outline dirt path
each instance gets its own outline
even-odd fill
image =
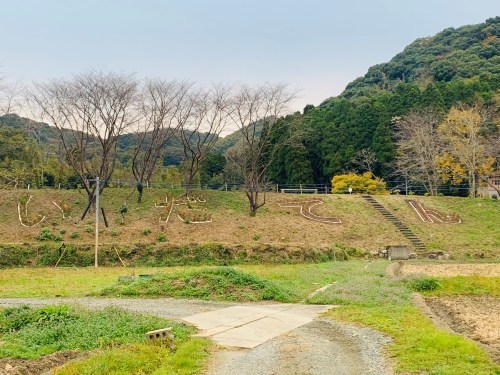
[[[392,373],[385,367],[382,351],[389,340],[382,335],[371,330],[338,323],[328,319],[318,319],[310,323],[278,337],[250,350],[221,350],[215,353],[205,375],[253,375],[257,374],[268,375],[351,375],[366,374],[379,375]]]
[[[206,375],[255,375],[325,375],[336,374],[340,375],[361,374],[380,375],[391,374],[384,362],[383,348],[390,340],[373,330],[335,322],[328,319],[320,318],[264,343],[252,349],[240,349],[218,348],[211,359]],[[0,299],[0,306],[10,306],[25,304],[37,306],[57,303],[78,304],[87,308],[102,308],[113,305],[134,311],[157,315],[168,318],[179,319],[195,314],[219,309],[235,305],[230,303],[171,299],[111,299],[88,298],[62,299],[38,299],[30,298],[8,299]]]
[[[89,298],[46,298],[42,299],[38,298],[0,298],[0,306],[7,307],[26,304],[33,306],[41,306],[51,304],[75,304],[91,309],[101,309],[110,306],[117,306],[132,311],[160,316],[161,317],[179,320],[185,317],[196,314],[216,310],[235,305],[235,303],[218,302],[195,300],[186,300],[169,298],[149,299],[132,299],[110,298]]]
[[[465,276],[479,275],[484,276],[493,276],[500,277],[500,263],[467,263],[459,264],[461,263],[433,264],[412,264],[404,263],[401,269],[401,274],[424,274],[429,276],[442,277]]]

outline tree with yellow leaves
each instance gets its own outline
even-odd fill
[[[493,172],[493,167],[496,159],[488,152],[488,140],[483,134],[483,129],[489,118],[479,105],[468,107],[462,107],[456,106],[452,107],[444,120],[438,127],[438,133],[443,143],[444,151],[441,155],[437,157],[442,178],[445,180],[451,180],[454,182],[460,182],[467,179],[469,183],[469,196],[474,197],[475,195],[478,175],[487,175]],[[496,128],[498,131],[498,124],[493,124]]]

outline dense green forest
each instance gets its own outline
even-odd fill
[[[500,17],[494,17],[481,24],[446,29],[434,36],[416,40],[390,61],[369,68],[367,74],[351,82],[341,95],[327,99],[318,106],[308,105],[302,111],[280,118],[270,132],[271,143],[284,145],[272,149],[272,155],[263,153],[264,161],[273,160],[267,172],[269,183],[290,184],[329,184],[333,176],[350,172],[361,173],[367,171],[386,180],[390,188],[398,187],[405,178],[398,167],[398,148],[401,154],[401,141],[397,132],[398,122],[407,120],[406,116],[419,111],[433,111],[439,119],[434,128],[442,121],[453,122],[452,110],[475,107],[482,117],[480,137],[487,143],[498,137],[498,121],[500,89]],[[48,185],[59,183],[73,186],[75,178],[64,164],[66,156],[61,149],[59,132],[48,125],[20,117],[14,114],[0,115],[0,170],[4,171],[4,183],[12,180],[16,174],[20,175],[19,184]],[[238,183],[244,180],[231,162],[241,146],[242,130],[219,139],[209,154],[202,162],[197,181],[206,184]],[[182,142],[174,137],[166,143],[160,164],[153,180],[173,183],[181,182],[179,166],[186,159]],[[137,142],[137,134],[119,135],[117,142],[117,159],[113,178],[131,182],[130,165],[134,146]],[[447,152],[439,155],[442,165],[453,166],[455,174],[478,174],[480,167],[471,171],[458,166],[458,162]],[[451,177],[440,184],[442,193],[459,193],[459,187],[470,182]],[[484,160],[483,170],[498,170],[498,155],[492,155],[493,159]],[[252,124],[259,137],[266,120]],[[417,181],[414,190],[424,192]],[[192,141],[203,135],[197,133]]]
[[[366,75],[351,82],[340,96],[328,99],[315,108],[309,104],[303,112],[287,116],[283,121],[300,125],[305,130],[303,139],[281,149],[271,169],[271,179],[276,182],[289,184],[308,183],[328,183],[332,176],[347,171],[364,172],[356,159],[361,150],[371,150],[374,155],[373,173],[386,179],[397,181],[398,177],[394,167],[396,151],[394,119],[420,108],[431,108],[443,115],[454,105],[472,105],[476,103],[498,110],[498,103],[495,99],[500,87],[500,16],[478,25],[447,29],[430,38],[417,39],[389,62],[371,67]]]
[[[422,88],[433,82],[449,82],[453,80],[477,77],[484,79],[500,73],[500,39],[499,17],[494,17],[481,24],[464,26],[456,29],[452,28],[447,28],[433,37],[421,38],[408,45],[404,50],[387,63],[379,64],[369,68],[366,75],[348,84],[341,97],[350,98],[360,96],[370,96],[381,91],[393,89],[401,83],[414,83]]]

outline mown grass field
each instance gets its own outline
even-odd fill
[[[359,195],[329,195],[268,194],[266,205],[259,210],[256,217],[249,217],[246,198],[242,192],[228,191],[194,191],[192,195],[205,198],[207,203],[192,203],[191,208],[203,210],[211,216],[213,222],[204,224],[186,223],[179,219],[174,211],[167,223],[159,221],[161,209],[155,207],[155,203],[164,202],[168,190],[154,188],[146,189],[142,204],[136,203],[136,196],[127,188],[108,188],[100,198],[107,215],[109,227],[105,228],[101,223],[100,239],[103,244],[125,244],[134,243],[178,245],[209,242],[235,245],[264,243],[294,247],[322,248],[340,244],[360,248],[367,251],[381,249],[388,245],[410,244],[393,225],[384,220],[382,216],[367,205]],[[497,200],[448,197],[410,197],[419,201],[427,208],[460,215],[464,223],[457,225],[444,225],[423,223],[404,200],[404,196],[387,195],[376,197],[392,212],[410,226],[413,231],[423,239],[430,251],[446,251],[458,258],[500,257],[500,228],[497,224],[500,217],[500,204]],[[79,220],[86,203],[86,195],[76,190],[4,190],[0,191],[0,243],[44,243],[38,239],[44,226],[63,243],[93,244],[94,239],[94,215],[90,214],[83,221]],[[278,202],[306,199],[321,198],[325,203],[314,208],[314,214],[341,219],[342,224],[326,224],[308,220],[301,216],[298,208],[279,207]],[[17,205],[22,196],[31,195],[32,199],[28,207],[29,213],[45,216],[44,222],[32,228],[26,228],[19,223]],[[72,210],[65,219],[52,201],[64,201]],[[122,217],[120,210],[125,205],[128,211]]]

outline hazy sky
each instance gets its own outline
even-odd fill
[[[328,1],[324,0],[231,0],[163,0],[0,0],[2,16],[0,38],[0,71],[3,76],[28,82],[69,76],[93,68],[136,73],[140,76],[158,76],[169,79],[188,79],[201,83],[216,81],[265,82],[286,82],[301,90],[295,109],[302,109],[306,103],[318,104],[328,97],[338,95],[348,82],[364,74],[371,65],[387,61],[416,38],[431,36],[447,27],[479,23],[500,14],[500,0],[375,0]]]

